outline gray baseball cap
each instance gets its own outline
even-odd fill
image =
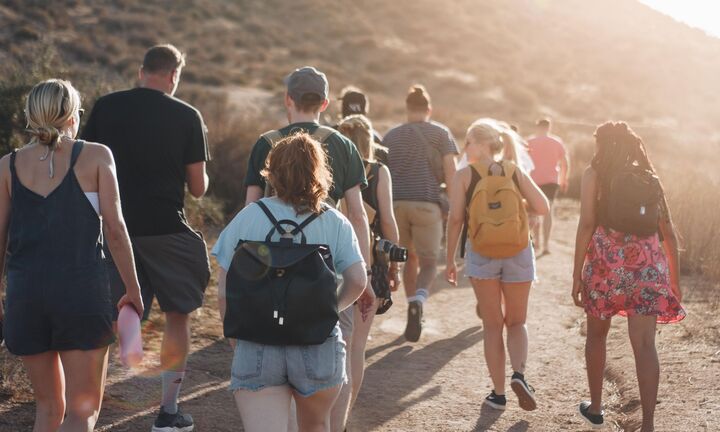
[[[310,66],[306,66],[296,70],[286,77],[284,81],[287,86],[287,90],[288,94],[293,100],[298,101],[306,94],[318,94],[323,100],[328,98],[329,90],[329,85],[325,74]]]

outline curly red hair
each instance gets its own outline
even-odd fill
[[[305,132],[300,132],[289,136],[277,143],[271,151],[266,161],[266,167],[261,173],[276,192],[277,197],[287,203],[291,204],[298,214],[309,212],[318,213],[322,210],[322,203],[327,197],[332,184],[332,175],[328,165],[327,157],[322,145]]]

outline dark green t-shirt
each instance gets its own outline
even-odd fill
[[[346,191],[358,185],[363,189],[367,186],[367,180],[365,175],[364,164],[354,143],[337,131],[326,139],[324,145],[333,177],[333,185],[329,194],[330,198],[337,202],[343,197]],[[248,163],[248,168],[245,180],[245,186],[258,186],[265,189],[265,181],[260,173],[265,167],[265,161],[271,149],[271,143],[261,136],[253,147]],[[278,130],[284,136],[303,130],[311,134],[320,126],[316,123],[295,123]]]

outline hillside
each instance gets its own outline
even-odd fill
[[[216,87],[257,87],[277,91],[283,76],[293,67],[312,63],[328,73],[335,93],[346,83],[355,83],[371,93],[375,116],[388,122],[401,119],[404,93],[411,82],[424,82],[435,97],[436,114],[459,132],[477,115],[496,115],[526,126],[542,112],[569,123],[595,124],[610,117],[627,119],[633,123],[710,134],[718,141],[714,128],[720,121],[720,42],[632,0],[585,1],[581,0],[456,0],[439,2],[431,0],[365,1],[341,0],[330,3],[319,0],[278,1],[180,0],[52,1],[45,1],[5,0],[0,8],[0,63],[31,63],[39,45],[54,45],[70,72],[90,68],[102,79],[130,83],[146,46],[170,40],[189,54],[184,83]]]
[[[684,238],[683,268],[720,277],[720,247],[707,236],[720,222],[712,206],[698,207],[686,199],[688,191],[708,184],[707,202],[720,202],[718,163],[720,108],[720,41],[667,17],[634,0],[585,1],[581,0],[394,0],[340,0],[330,3],[319,0],[297,0],[291,3],[279,0],[126,0],[104,1],[74,0],[4,0],[0,8],[0,154],[23,142],[22,97],[38,79],[54,76],[68,77],[79,87],[88,109],[99,94],[132,85],[146,47],[171,41],[189,54],[178,95],[199,107],[208,123],[214,162],[209,165],[213,203],[206,199],[192,220],[217,221],[231,216],[244,200],[243,181],[248,151],[260,132],[282,125],[282,78],[294,68],[311,63],[328,73],[334,98],[345,84],[357,84],[371,95],[371,115],[380,133],[404,118],[404,96],[410,83],[424,82],[433,96],[435,118],[450,125],[461,144],[466,126],[477,117],[492,116],[517,124],[528,135],[538,115],[551,115],[557,131],[570,146],[573,167],[570,196],[579,196],[579,175],[593,153],[592,135],[595,125],[609,119],[625,119],[643,137],[663,178],[669,178],[667,190],[679,229]],[[326,116],[327,122],[337,117],[337,102]]]

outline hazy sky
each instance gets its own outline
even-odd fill
[[[720,38],[720,2],[713,0],[639,0],[642,2],[658,10],[690,25],[704,30],[708,33]]]

